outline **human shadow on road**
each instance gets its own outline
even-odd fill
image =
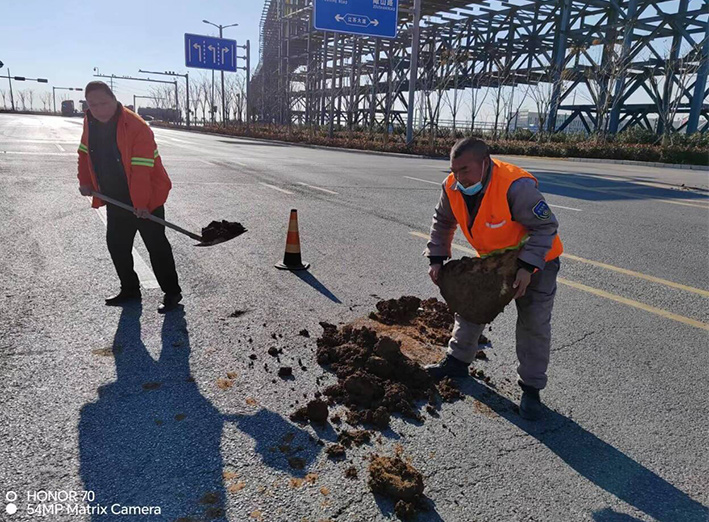
[[[107,515],[94,514],[92,521],[137,519],[174,520],[180,518],[225,520],[225,489],[221,448],[225,422],[231,422],[255,439],[257,451],[265,464],[285,471],[289,465],[285,457],[279,459],[270,452],[272,439],[289,431],[294,433],[294,440],[305,440],[309,436],[276,413],[262,409],[251,415],[224,415],[203,396],[190,374],[190,340],[183,307],[165,315],[162,327],[162,347],[158,362],[151,357],[141,339],[140,328],[141,306],[123,308],[113,342],[117,378],[114,382],[98,387],[98,401],[86,404],[81,411],[79,425],[80,472],[85,490],[95,492],[95,504],[109,507]],[[126,506],[160,506],[160,515],[121,516],[111,513],[111,504]],[[305,467],[316,457],[319,447],[309,447],[302,456]],[[255,450],[249,444],[243,451],[248,454]]]
[[[298,271],[294,271],[293,273],[304,282],[313,288],[332,301],[338,304],[342,304],[340,300],[333,294],[313,275],[309,272],[305,270],[300,270]]]
[[[417,522],[443,522],[443,520],[436,510],[435,502],[431,499],[425,498],[423,502],[426,506],[426,510],[421,510],[416,518]],[[396,519],[395,512],[395,503],[391,500],[380,495],[374,494],[375,502],[382,514],[386,516],[389,519]]]
[[[592,174],[567,174],[558,172],[532,169],[532,173],[538,178],[540,190],[545,194],[553,194],[581,200],[596,201],[641,200],[656,200],[666,201],[681,200],[685,203],[690,201],[694,204],[704,204],[709,203],[709,195],[693,191],[676,189],[671,186],[664,187],[655,185],[650,186],[636,183],[630,179],[619,178],[615,179],[601,178]]]
[[[706,522],[709,518],[709,509],[634,460],[585,429],[572,420],[546,407],[544,420],[537,423],[526,421],[519,416],[517,407],[512,401],[473,379],[467,379],[461,385],[461,391],[486,405],[502,417],[542,443],[576,471],[599,487],[661,522]]]

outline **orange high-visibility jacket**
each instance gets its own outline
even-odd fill
[[[491,254],[520,247],[525,243],[528,237],[527,229],[522,225],[513,221],[507,198],[508,191],[513,182],[522,178],[531,178],[537,182],[536,177],[516,166],[493,159],[493,168],[477,214],[470,229],[466,226],[469,221],[468,209],[462,194],[459,190],[455,190],[456,180],[452,172],[445,181],[445,188],[453,214],[465,236],[481,257],[485,257]],[[563,251],[563,245],[558,235],[554,239],[551,248],[545,257],[546,262],[559,257]]]
[[[128,184],[131,199],[135,208],[147,208],[151,212],[165,203],[172,185],[168,175],[163,166],[151,128],[142,118],[125,107],[121,107],[117,123],[116,138]],[[88,114],[84,119],[82,138],[78,151],[78,177],[80,185],[90,185],[94,191],[100,192],[89,152],[88,133]],[[98,198],[93,198],[92,207],[97,208],[106,203]]]

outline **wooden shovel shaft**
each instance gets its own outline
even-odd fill
[[[178,226],[153,215],[149,214],[147,218],[148,219],[186,235],[198,241],[203,241],[202,237]],[[92,191],[92,195],[102,200],[131,212],[135,212],[135,208],[132,207],[114,199],[101,194],[97,192]]]

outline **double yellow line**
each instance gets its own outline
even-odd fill
[[[680,315],[630,299],[563,278],[557,278],[557,282],[576,289],[657,315],[675,321],[704,330],[709,332],[709,324]],[[568,254],[562,254],[563,258],[574,260],[634,277],[697,294],[709,299],[709,291],[681,284],[630,270]],[[453,244],[451,248],[470,254],[477,255],[476,251],[470,248]],[[429,235],[414,231],[410,231],[410,235],[428,240]]]

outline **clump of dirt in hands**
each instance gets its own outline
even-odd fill
[[[221,222],[217,221],[213,221],[206,227],[202,228],[201,238],[204,243],[221,242],[234,238],[246,232],[246,230],[241,223],[222,220]]]
[[[388,457],[373,455],[369,467],[369,487],[373,492],[384,496],[395,502],[395,512],[401,519],[409,519],[415,517],[418,511],[426,509],[425,503],[423,478],[420,472],[409,463],[402,460],[400,456]]]
[[[514,249],[497,255],[493,255],[483,258],[476,258],[464,257],[458,260],[450,261],[443,266],[439,278],[439,287],[441,294],[452,311],[457,313],[467,320],[479,324],[491,323],[504,309],[511,301],[516,291],[513,286],[518,268],[517,261],[519,249]]]

